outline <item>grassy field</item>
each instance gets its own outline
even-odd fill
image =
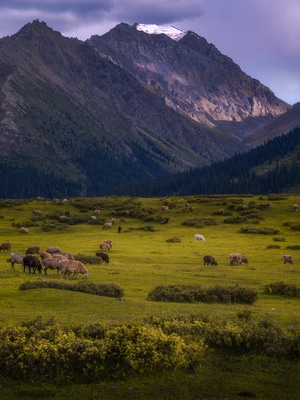
[[[59,246],[60,250],[70,252],[74,255],[94,256],[103,240],[111,238],[114,247],[108,252],[110,264],[87,264],[89,273],[88,282],[114,284],[124,289],[124,299],[117,299],[51,289],[18,291],[20,284],[29,280],[61,280],[55,271],[31,275],[22,271],[21,264],[11,270],[8,253],[0,252],[0,318],[1,326],[17,325],[40,316],[45,319],[54,318],[58,323],[69,327],[100,322],[106,324],[142,322],[149,317],[170,317],[201,314],[233,318],[240,312],[249,311],[254,319],[267,318],[284,328],[299,323],[300,317],[299,305],[300,299],[266,295],[262,292],[266,284],[281,282],[300,285],[300,242],[299,238],[300,214],[292,210],[293,203],[300,204],[300,196],[202,196],[159,198],[123,198],[113,197],[94,199],[76,199],[74,204],[52,204],[50,200],[44,203],[33,200],[24,201],[0,200],[0,242],[9,241],[12,245],[11,251],[24,253],[29,246],[40,246],[43,251],[52,246]],[[184,393],[177,390],[176,395],[172,392],[174,376],[160,380],[156,378],[125,383],[126,389],[119,383],[109,387],[90,388],[93,392],[85,391],[90,399],[131,398],[231,399],[251,396],[251,390],[243,394],[242,380],[252,386],[257,398],[300,399],[296,394],[299,383],[291,378],[299,370],[290,371],[290,366],[274,365],[274,371],[268,361],[257,364],[245,367],[242,360],[219,360],[215,358],[204,369],[186,380],[181,376],[176,377]],[[192,304],[151,302],[147,300],[148,293],[157,285],[200,284],[206,287],[218,285],[228,286],[237,285],[258,291],[258,300],[252,305]],[[233,252],[241,252],[247,256],[249,263],[238,266],[230,266],[228,255]],[[213,255],[218,262],[218,266],[203,266],[203,255]],[[115,223],[110,230],[102,230],[103,222],[112,219],[112,210],[116,210]],[[280,394],[288,383],[290,391],[286,397],[274,397],[273,385],[280,385],[274,392]],[[239,232],[242,227],[256,228],[266,232],[252,234]],[[294,265],[284,264],[282,258],[284,254],[291,254],[295,261]],[[190,388],[196,385],[196,380],[206,394],[192,393]],[[2,388],[7,400],[16,398],[16,392]],[[220,382],[209,390],[205,386],[211,383],[213,373]],[[194,241],[194,233],[204,234],[206,243]],[[89,221],[95,209],[100,209],[100,214],[94,224]],[[63,389],[58,389],[51,394],[51,398],[63,398]],[[21,233],[17,227],[22,224],[28,225],[29,235]],[[33,212],[37,208],[44,214],[39,218],[35,218]],[[60,222],[59,216],[67,213],[67,222]],[[232,395],[231,385],[242,386],[234,391],[236,397]],[[164,212],[160,207],[167,203],[170,211]],[[235,373],[228,377],[226,372],[231,368]],[[187,203],[195,208],[192,212],[186,207]],[[78,394],[83,390],[82,386],[75,388]],[[274,229],[274,233],[266,234],[268,228]],[[160,223],[164,218],[168,218],[168,223]],[[243,366],[238,377],[239,363]],[[180,240],[176,242],[168,241],[175,238]],[[272,397],[268,397],[270,386]],[[218,213],[222,207],[224,214]],[[117,232],[121,224],[122,232]],[[285,376],[288,368],[290,376]],[[188,380],[194,381],[189,386]]]

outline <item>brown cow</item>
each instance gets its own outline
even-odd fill
[[[3,251],[1,250],[8,252],[11,248],[11,244],[8,242],[3,242],[0,246],[0,251]]]
[[[40,254],[41,249],[40,248],[39,246],[32,246],[34,247],[30,247],[27,249],[25,254],[28,255],[36,254]]]
[[[217,262],[213,256],[207,255],[203,257],[204,266],[207,265],[213,265],[217,266],[218,265]]]

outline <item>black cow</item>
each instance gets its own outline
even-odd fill
[[[35,256],[30,255],[26,255],[23,259],[23,271],[25,272],[27,266],[30,274],[32,270],[33,275],[37,269],[38,270],[40,274],[42,270],[42,265],[39,259]]]
[[[103,261],[103,262],[108,263],[109,263],[109,256],[105,253],[101,252],[97,252],[96,255],[96,256],[101,258]]]
[[[207,255],[203,257],[204,266],[207,265],[213,265],[217,266],[218,265],[216,260],[213,256],[209,255]]]

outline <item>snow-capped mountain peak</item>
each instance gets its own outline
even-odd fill
[[[177,28],[170,25],[166,25],[148,24],[136,24],[136,29],[144,32],[150,34],[164,34],[168,36],[172,39],[176,41],[180,40],[180,39],[186,35],[186,32],[182,31]]]

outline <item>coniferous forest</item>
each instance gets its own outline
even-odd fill
[[[162,176],[162,171],[158,171],[160,178],[142,182],[142,172],[134,171],[134,166],[122,164],[122,168],[112,160],[110,168],[118,170],[119,181],[102,180],[104,167],[97,171],[97,163],[87,160],[87,168],[91,169],[90,178],[91,182],[83,188],[83,184],[65,177],[59,179],[50,174],[37,171],[30,165],[21,169],[16,166],[15,168],[0,165],[1,187],[1,198],[33,198],[40,195],[48,198],[55,197],[77,197],[82,196],[91,197],[115,195],[122,195],[148,197],[176,195],[213,194],[262,194],[286,192],[293,192],[300,183],[300,126],[286,134],[275,138],[243,154],[237,154],[230,158],[206,167],[198,168],[172,175]],[[135,174],[137,183],[133,185],[126,185],[128,174]],[[145,150],[145,160],[147,160],[147,150]],[[110,174],[106,174],[107,179]]]
[[[146,183],[129,189],[127,194],[135,195],[154,196],[177,195],[210,194],[262,194],[288,192],[295,189],[300,183],[300,126],[286,134],[275,138],[249,151],[248,153],[238,154],[226,160],[219,162],[207,167],[199,168],[169,176],[155,181],[150,184]]]

